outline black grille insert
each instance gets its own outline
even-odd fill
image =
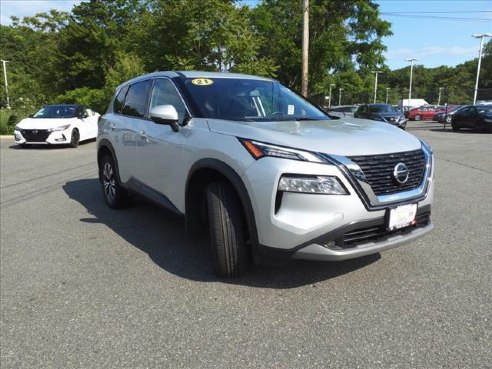
[[[28,142],[45,142],[50,134],[50,133],[52,133],[47,130],[22,130],[21,132],[23,136],[26,140]]]
[[[416,150],[407,152],[367,156],[354,156],[348,158],[359,165],[373,191],[377,196],[391,194],[414,189],[418,187],[422,182],[425,170],[425,157],[422,150]],[[394,168],[399,163],[404,163],[409,171],[409,176],[407,181],[400,185],[395,179],[393,175]]]

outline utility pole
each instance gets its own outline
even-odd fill
[[[337,86],[334,84],[330,84],[329,91],[329,108],[331,107],[332,95],[332,87],[333,87]]]
[[[411,100],[412,96],[412,87],[413,69],[413,65],[414,61],[415,61],[419,60],[415,58],[408,58],[404,60],[407,61],[411,63],[410,72],[410,76],[409,93],[409,98],[407,99]],[[410,105],[410,100],[409,103]]]
[[[376,103],[377,91],[378,77],[378,73],[382,72],[378,70],[374,71],[372,71],[370,72],[375,74],[375,81],[374,94],[374,98],[373,102],[374,104]]]
[[[303,0],[303,30],[302,53],[302,72],[301,93],[304,97],[308,97],[308,61],[309,39],[309,0]]]
[[[390,88],[388,86],[386,89],[386,98],[385,102],[387,105],[388,101],[388,97]]]
[[[1,60],[1,61],[3,65],[4,80],[6,97],[7,109],[10,109],[10,104],[8,90],[7,74],[6,69],[6,63],[10,62],[6,60]]]
[[[437,105],[439,106],[440,105],[441,97],[442,90],[444,89],[443,87],[439,87],[438,103]]]
[[[344,90],[343,88],[339,88],[339,105],[338,103],[339,107],[341,105],[342,97],[342,91]]]
[[[483,33],[481,34],[472,34],[472,37],[476,38],[480,38],[480,45],[478,63],[476,81],[474,93],[473,104],[474,105],[476,104],[478,89],[479,78],[480,70],[482,55],[483,45],[483,41],[484,37],[492,37],[492,33]]]

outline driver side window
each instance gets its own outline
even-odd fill
[[[156,79],[153,90],[151,99],[150,108],[151,109],[157,106],[164,105],[170,105],[174,106],[178,114],[178,124],[182,124],[185,115],[187,110],[179,94],[174,85],[169,79]]]

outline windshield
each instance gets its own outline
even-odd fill
[[[213,79],[195,78],[185,80],[184,84],[186,89],[199,111],[199,116],[203,118],[211,118],[244,121],[269,121],[292,120],[325,120],[330,119],[320,110],[298,95],[276,82],[260,80],[235,78],[219,78]]]
[[[31,117],[36,118],[72,118],[77,117],[78,111],[78,107],[74,105],[49,105],[42,108]]]
[[[390,105],[373,105],[369,106],[369,111],[371,112],[375,112],[382,113],[380,112],[388,113],[386,112],[395,113],[399,113],[399,111],[397,109]]]
[[[477,106],[479,113],[485,113],[489,114],[492,113],[492,104],[490,105],[485,105]]]

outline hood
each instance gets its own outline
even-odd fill
[[[421,149],[421,143],[416,137],[398,128],[387,123],[348,117],[337,120],[309,121],[251,122],[242,122],[219,120],[207,120],[210,130],[217,133],[255,140],[304,150],[346,156],[383,154]]]
[[[44,130],[58,127],[74,123],[78,118],[52,118],[54,119],[48,118],[26,118],[17,124],[18,127],[22,129],[33,129]]]

